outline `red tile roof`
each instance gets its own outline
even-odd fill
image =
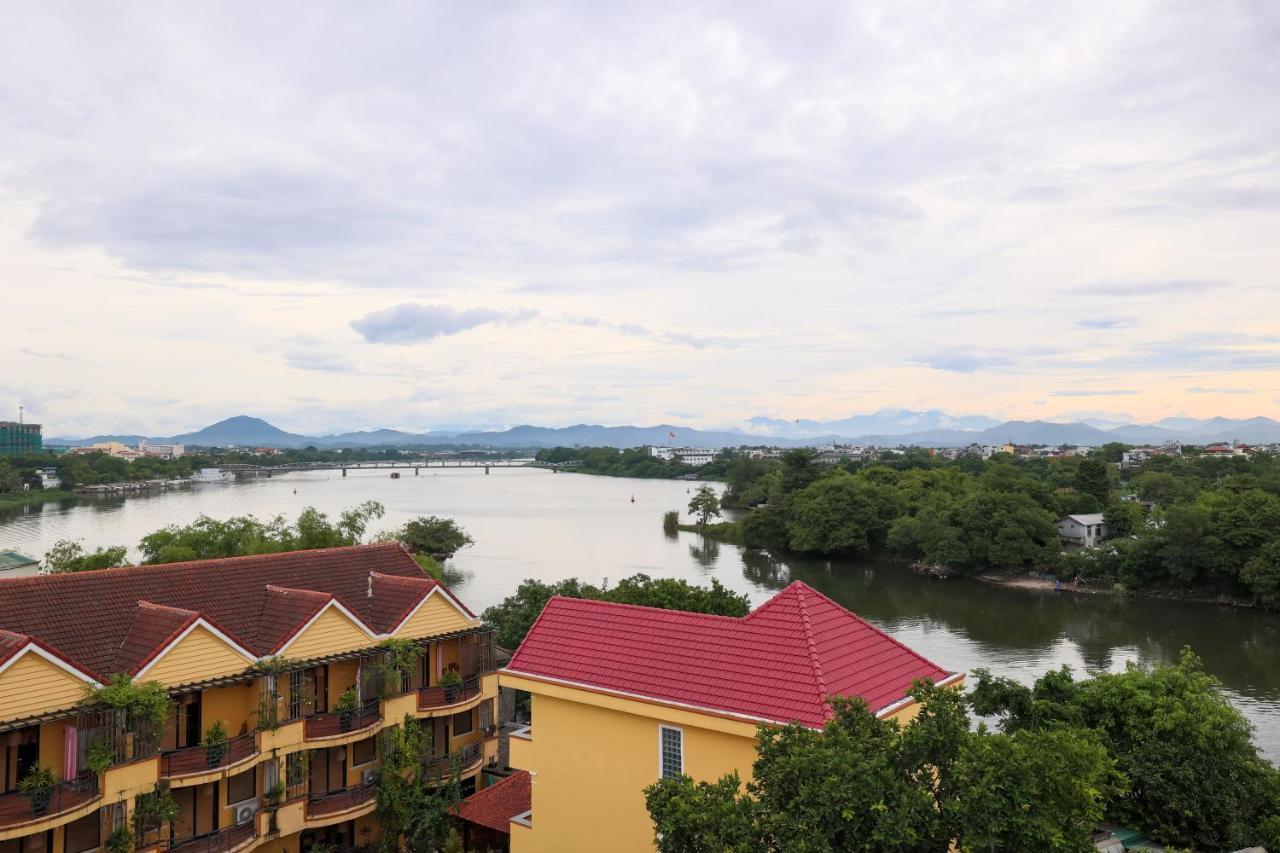
[[[508,665],[509,671],[762,720],[820,727],[831,715],[825,699],[832,695],[861,697],[875,713],[901,700],[915,679],[942,680],[952,675],[805,584],[797,581],[745,617],[737,618],[558,597],[548,603]]]
[[[28,635],[47,650],[99,679],[117,672],[135,672],[198,617],[203,619],[254,655],[269,656],[329,600],[339,601],[374,633],[388,633],[400,623],[394,616],[406,613],[436,587],[456,602],[449,590],[425,577],[413,558],[396,543],[389,543],[53,575],[0,579],[0,663],[22,647],[17,635]]]
[[[463,800],[458,806],[457,815],[463,820],[505,833],[510,833],[510,819],[531,809],[531,777],[527,771],[518,771]]]

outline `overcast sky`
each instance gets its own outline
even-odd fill
[[[297,431],[593,422],[728,425],[753,416],[832,418],[894,406],[1027,418],[1277,415],[1280,392],[1280,3],[871,3],[596,3],[69,3],[4,1],[0,40],[0,417],[23,405],[50,435],[182,431],[245,412]]]

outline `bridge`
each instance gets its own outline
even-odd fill
[[[492,468],[530,467],[536,463],[533,458],[476,459],[472,458],[421,458],[419,459],[335,462],[293,463],[277,465],[233,464],[222,465],[221,470],[233,473],[237,476],[263,476],[270,477],[276,474],[311,471],[340,470],[345,478],[349,470],[362,470],[377,469],[395,471],[406,471],[412,469],[416,477],[422,468],[483,468],[486,474]]]

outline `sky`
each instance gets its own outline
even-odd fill
[[[1280,413],[1280,3],[1265,2],[971,3],[521,3],[86,3],[4,0],[0,53],[0,418],[23,406],[50,436],[110,432],[177,433],[242,413],[300,432],[668,422],[722,428],[754,416],[831,419],[897,406],[1006,418],[1153,420],[1172,415],[1247,417]]]

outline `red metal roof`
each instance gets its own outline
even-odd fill
[[[902,699],[916,678],[940,681],[951,674],[803,583],[796,581],[745,617],[737,618],[559,597],[550,600],[506,668],[513,672],[763,720],[820,727],[831,715],[825,699],[832,695],[861,697],[876,713]]]
[[[272,654],[324,604],[336,599],[375,633],[389,633],[409,611],[439,584],[424,576],[416,561],[396,543],[388,543],[51,575],[0,579],[0,662],[26,644],[16,635],[25,635],[74,666],[100,679],[118,672],[134,672],[199,617],[253,654],[264,656]],[[439,588],[455,602],[447,589]]]
[[[505,833],[510,833],[510,819],[531,809],[531,777],[527,771],[519,771],[463,800],[457,808],[457,815],[463,820]]]

